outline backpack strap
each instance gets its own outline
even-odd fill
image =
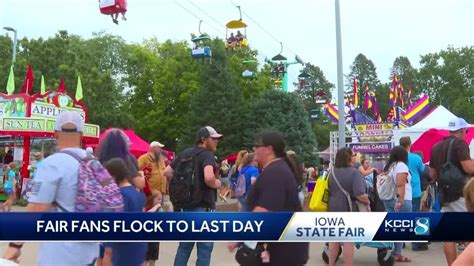
[[[448,149],[447,160],[446,162],[451,162],[452,154],[452,146],[455,140],[455,138],[452,138],[449,143]]]
[[[80,156],[73,152],[69,150],[64,150],[57,152],[60,153],[66,154],[73,158],[80,163],[82,162],[83,158],[80,157]],[[52,205],[58,208],[63,212],[68,212],[67,210],[58,203],[56,202],[58,201],[54,201],[53,200]]]
[[[346,198],[350,199],[350,202],[348,202],[349,204],[350,212],[352,212],[352,199],[349,193],[342,187],[337,178],[334,172],[334,168],[332,168],[331,171],[333,177],[336,182],[336,183],[340,189],[346,197]]]
[[[73,152],[69,150],[64,150],[57,152],[60,153],[66,154],[72,157],[77,161],[80,163],[80,162],[84,159],[80,157],[80,156]]]

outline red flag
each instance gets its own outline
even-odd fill
[[[33,71],[30,63],[28,66],[28,67],[24,83],[23,83],[21,92],[24,93],[31,94],[33,91],[33,84],[34,78]]]
[[[66,92],[66,88],[64,84],[64,80],[61,79],[60,82],[58,91],[61,92]]]

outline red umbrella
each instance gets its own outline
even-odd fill
[[[141,156],[149,151],[149,143],[136,134],[133,130],[129,129],[122,130],[127,136],[129,139],[131,144],[129,149],[132,154],[137,157]],[[173,160],[175,156],[175,152],[164,149],[163,150],[167,152],[167,156],[169,160]],[[107,133],[111,130],[111,127],[100,134],[99,139],[99,141],[103,139]],[[89,145],[87,146],[93,147],[97,147],[97,143],[96,145]]]
[[[227,156],[227,157],[224,158],[225,161],[226,159],[229,163],[230,164],[234,164],[238,156],[238,153],[234,154],[232,154]]]
[[[423,160],[425,163],[430,161],[432,148],[439,142],[450,135],[448,130],[430,129],[421,135],[413,144],[411,150],[412,152],[419,151],[423,152]],[[465,141],[469,145],[474,137],[474,127],[470,127],[466,136]]]

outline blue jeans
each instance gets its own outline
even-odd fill
[[[383,201],[385,208],[387,212],[412,212],[413,204],[412,206],[412,201],[406,200],[405,200],[403,205],[400,210],[396,211],[395,210],[394,208],[397,201],[397,199],[394,199],[390,200],[385,200]],[[397,242],[395,243],[394,244],[394,249],[393,254],[400,255],[401,255],[402,248],[403,244],[402,242]]]
[[[196,266],[209,266],[211,261],[211,255],[213,248],[213,242],[196,242],[197,250],[197,259]],[[194,247],[195,242],[180,242],[175,258],[174,262],[174,266],[186,266],[188,262],[191,253]],[[196,208],[194,209],[184,209],[183,212],[206,212],[206,208]]]
[[[419,198],[412,198],[412,211],[415,212],[420,212],[421,197],[417,197]]]
[[[421,197],[417,197],[419,198],[413,198],[412,200],[413,212],[420,212]],[[415,242],[411,245],[413,250],[414,250],[426,245],[425,243],[417,243]]]
[[[249,212],[249,208],[247,202],[247,197],[243,196],[245,197],[239,198],[238,199],[238,200],[240,204],[241,208],[241,212]]]

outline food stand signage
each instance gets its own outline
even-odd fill
[[[390,142],[378,142],[370,143],[364,142],[366,143],[353,143],[349,144],[349,146],[355,154],[356,153],[388,153],[391,151],[392,147],[392,143]]]
[[[53,104],[44,103],[40,102],[36,102],[31,104],[31,116],[34,117],[55,118],[59,116],[62,112],[67,111],[72,111],[79,112],[83,120],[85,121],[85,113],[82,109],[66,107],[58,107]]]
[[[54,132],[55,125],[56,121],[48,119],[40,118],[3,118],[1,124],[2,128],[0,130],[7,131],[17,131],[44,132]],[[99,126],[90,124],[85,124],[83,130],[83,136],[90,137],[99,137]]]
[[[355,131],[358,137],[358,140],[365,143],[370,142],[381,142],[390,141],[393,133],[391,133],[394,128],[394,123],[375,123],[373,124],[364,124],[354,125]]]

